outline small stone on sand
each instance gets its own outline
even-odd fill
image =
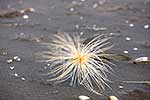
[[[90,100],[90,98],[89,97],[84,95],[80,95],[79,98],[79,100]]]
[[[114,96],[109,96],[109,100],[118,100],[118,98]]]
[[[10,64],[11,63],[13,62],[13,59],[8,59],[6,62]]]

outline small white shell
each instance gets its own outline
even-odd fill
[[[27,15],[23,15],[23,19],[29,19],[29,16]]]
[[[17,58],[16,61],[19,62],[21,61],[21,58]]]
[[[19,77],[19,76],[16,72],[14,75],[15,77]]]
[[[20,57],[17,56],[14,56],[13,59],[15,60]]]
[[[144,28],[147,29],[149,28],[149,25],[144,25]]]
[[[10,66],[10,69],[13,70],[14,70],[15,67],[14,66]]]
[[[121,89],[125,88],[121,85],[119,86],[117,87]]]
[[[10,64],[11,63],[13,62],[13,59],[9,59],[5,61]]]
[[[50,62],[49,64],[48,62],[47,66],[51,66]]]
[[[135,61],[148,61],[148,57],[138,57],[140,58],[136,58]]]
[[[79,98],[79,100],[90,100],[90,98],[89,97],[84,95],[80,95]]]
[[[131,39],[131,37],[126,37],[125,39],[128,41],[132,40]]]
[[[132,24],[129,24],[130,27],[134,27],[134,24],[130,23]]]
[[[135,51],[137,51],[139,49],[135,47],[135,48],[132,49]]]
[[[22,76],[21,80],[25,81],[25,78],[23,77]]]
[[[118,98],[114,96],[109,96],[109,100],[118,100]]]
[[[122,52],[126,53],[124,54],[126,54],[130,53],[126,50]]]

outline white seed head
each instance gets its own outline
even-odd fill
[[[101,90],[104,90],[106,85],[107,87],[106,81],[110,81],[107,78],[106,72],[109,72],[110,67],[109,64],[113,64],[104,59],[103,59],[105,52],[106,51],[112,47],[108,41],[110,38],[104,36],[103,34],[95,36],[91,39],[87,41],[89,42],[82,41],[81,37],[77,34],[72,36],[66,33],[61,33],[59,34],[55,34],[52,39],[52,43],[42,43],[50,50],[48,51],[44,51],[39,53],[40,57],[42,57],[43,61],[45,61],[51,63],[51,69],[48,75],[54,76],[48,80],[50,81],[54,81],[57,83],[63,82],[67,80],[70,80],[70,85],[73,86],[77,84],[83,85],[86,89],[99,95],[101,95]]]
[[[75,9],[74,8],[70,8],[70,10],[72,13]]]

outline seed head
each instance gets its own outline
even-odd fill
[[[55,34],[52,39],[52,43],[44,43],[48,49],[48,51],[41,52],[40,54],[42,57],[43,61],[47,61],[47,62],[51,63],[51,69],[49,73],[48,74],[54,76],[47,81],[54,81],[57,83],[63,82],[68,80],[69,81],[71,86],[75,86],[76,84],[80,84],[84,86],[86,89],[99,95],[101,95],[101,90],[104,90],[106,85],[107,87],[106,81],[110,81],[107,78],[106,72],[110,72],[109,69],[111,69],[109,65],[110,61],[109,63],[106,59],[103,59],[103,55],[104,56],[106,51],[112,47],[108,41],[111,38],[106,37],[102,33],[101,35],[97,35],[85,41],[82,41],[81,37],[77,34],[72,36],[66,33],[62,33],[58,34]]]

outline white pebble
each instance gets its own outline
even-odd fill
[[[98,4],[96,2],[94,5],[93,3],[93,8],[97,8],[98,6]]]
[[[130,27],[134,27],[134,24],[130,23],[132,24],[129,24]]]
[[[135,47],[135,48],[132,49],[135,51],[137,51],[139,49]]]
[[[80,20],[83,20],[83,16],[80,16]]]
[[[84,95],[80,95],[79,98],[79,100],[90,100],[90,98],[89,97]]]
[[[14,70],[15,67],[14,66],[10,66],[10,69],[13,70]]]
[[[13,75],[16,77],[20,76],[16,73]]]
[[[125,54],[128,54],[128,51],[124,51]]]
[[[18,26],[19,24],[18,23],[14,23],[14,26]]]
[[[23,77],[22,76],[21,80],[25,81],[25,78]]]
[[[36,39],[36,42],[40,42],[40,40],[38,39]]]
[[[2,52],[2,55],[5,56],[7,55],[7,52]]]
[[[9,59],[5,62],[10,63],[14,62],[13,61],[13,59]]]
[[[85,33],[81,32],[80,31],[80,35],[83,35]]]
[[[75,9],[74,8],[70,8],[70,10],[72,13]]]
[[[19,62],[21,61],[21,58],[17,58],[16,61]]]
[[[28,19],[30,17],[27,15],[23,15],[23,19]]]
[[[130,41],[132,39],[129,37],[124,38],[128,41]]]
[[[48,63],[47,66],[48,66],[52,65]]]
[[[147,29],[149,28],[149,25],[144,25],[144,28]]]
[[[119,89],[123,89],[123,86],[121,85],[117,87],[121,88]]]
[[[79,27],[79,25],[75,25],[75,28],[78,29]]]
[[[22,14],[26,11],[23,10],[21,10],[20,13]]]
[[[118,100],[118,98],[114,96],[109,96],[109,100]]]
[[[85,2],[87,0],[82,0],[80,1]]]
[[[17,56],[14,56],[13,59],[15,60],[20,57]]]

